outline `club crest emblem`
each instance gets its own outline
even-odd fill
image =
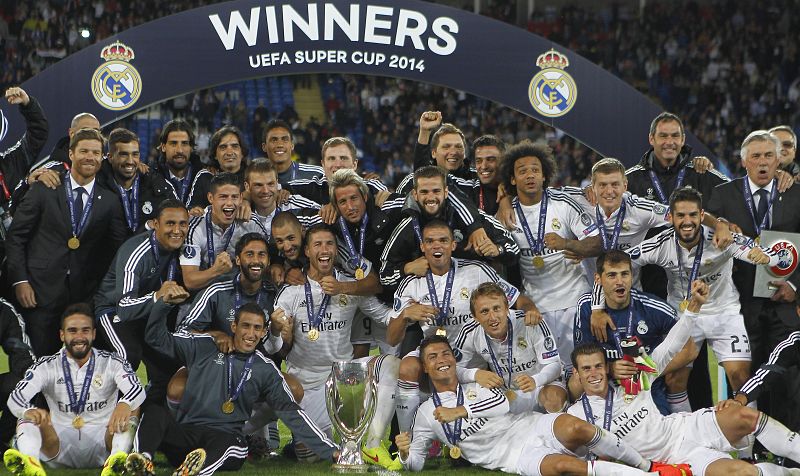
[[[98,103],[107,109],[116,111],[128,109],[135,104],[141,94],[142,86],[141,76],[134,66],[130,63],[135,57],[133,49],[118,41],[104,48],[100,56],[106,61],[94,73],[91,80],[91,91]]]
[[[552,49],[537,58],[536,65],[542,69],[532,79],[529,85],[528,92],[529,99],[532,105],[539,114],[548,117],[559,117],[568,113],[573,107],[577,98],[577,87],[575,81],[564,69],[569,66],[569,61],[565,55]]]

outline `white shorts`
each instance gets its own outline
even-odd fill
[[[739,314],[726,314],[722,315],[703,315],[696,319],[692,333],[692,337],[696,344],[700,345],[705,339],[713,350],[718,362],[733,361],[751,361],[751,355],[748,335],[744,323],[743,316]]]
[[[59,450],[57,455],[49,460],[45,455],[40,454],[40,460],[50,468],[102,468],[110,453],[106,447],[105,438],[107,430],[106,425],[85,425],[80,431],[70,426],[60,426],[53,424],[59,440]]]
[[[733,446],[724,436],[716,418],[714,410],[709,408],[696,411],[686,416],[683,421],[683,438],[677,451],[666,459],[671,463],[686,463],[691,465],[692,473],[697,476],[703,476],[711,463],[721,459],[731,459],[729,452],[742,449],[748,445],[745,441]]]
[[[513,402],[509,402],[510,408],[510,413],[515,414],[519,414],[532,411],[540,413],[548,413],[546,409],[539,403],[539,396],[544,386],[537,386],[533,392],[524,392],[518,389],[515,389],[516,397]],[[561,378],[560,378],[548,384],[546,384],[560,387],[566,390],[566,386]]]
[[[560,413],[551,414],[536,415],[535,420],[531,426],[531,430],[516,465],[516,473],[525,476],[539,476],[542,474],[541,469],[542,460],[547,456],[557,454],[573,455],[556,437],[554,433],[554,425],[557,418],[563,414]]]
[[[542,313],[544,319],[555,337],[558,351],[565,368],[565,371],[572,368],[571,357],[571,353],[574,348],[574,329],[575,315],[577,311],[577,306],[573,306],[564,309],[548,311]]]

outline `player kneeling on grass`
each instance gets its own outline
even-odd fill
[[[497,469],[514,474],[555,476],[564,474],[598,476],[612,475],[629,476],[646,474],[645,470],[658,471],[663,465],[646,460],[616,436],[570,415],[534,413],[515,414],[509,413],[509,404],[501,389],[488,389],[476,384],[459,385],[456,375],[456,360],[445,336],[430,336],[420,344],[420,353],[424,371],[432,381],[432,397],[419,407],[413,426],[413,435],[403,431],[396,438],[400,460],[408,470],[419,471],[423,469],[429,443],[433,440],[438,440],[450,446],[450,457],[463,457],[470,462],[488,469]],[[585,461],[579,458],[589,452],[611,459],[621,461],[630,466],[604,461]]]
[[[800,474],[800,470],[786,468],[770,463],[753,464],[731,458],[729,452],[746,447],[751,434],[774,454],[800,461],[800,438],[780,423],[762,413],[731,400],[720,403],[716,409],[709,408],[690,413],[680,413],[668,416],[661,415],[654,403],[650,391],[642,389],[637,393],[624,390],[624,385],[609,384],[605,351],[595,343],[578,345],[572,353],[573,364],[585,393],[567,412],[576,416],[600,423],[645,457],[677,463],[689,463],[694,476],[786,476]],[[644,358],[648,368],[655,363],[654,379],[660,372],[685,365],[680,358],[673,359],[689,340],[701,307],[708,295],[708,285],[699,280],[692,282],[690,303],[662,343],[653,350],[651,358]],[[639,358],[646,357],[644,353],[637,352]]]
[[[53,468],[96,468],[103,465],[102,476],[121,475],[138,423],[138,408],[145,399],[145,391],[129,364],[116,354],[94,349],[95,329],[92,309],[87,304],[73,304],[66,309],[61,320],[60,337],[65,346],[57,354],[39,359],[26,373],[9,397],[8,408],[20,419],[17,426],[16,447],[5,451],[4,464],[12,474],[27,476],[43,476],[45,472],[40,461]],[[50,409],[35,408],[30,402],[41,391]]]

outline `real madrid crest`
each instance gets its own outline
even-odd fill
[[[640,334],[645,334],[647,333],[649,329],[645,321],[644,320],[640,320],[637,324],[637,332]]]
[[[101,376],[95,376],[92,382],[92,384],[95,388],[99,388],[102,386],[103,382],[103,380]]]
[[[149,201],[145,201],[142,207],[142,212],[146,215],[148,215],[153,212],[153,210],[152,203]]]
[[[629,225],[628,221],[624,220],[621,226],[622,230],[627,231],[625,232],[630,231],[630,223]]]
[[[523,349],[527,348],[528,345],[526,340],[524,337],[520,337],[518,340],[518,347],[522,348]]]
[[[536,65],[542,69],[532,79],[529,85],[528,94],[530,102],[537,112],[546,117],[559,117],[568,113],[575,104],[577,97],[577,89],[575,81],[564,69],[569,66],[569,61],[565,55],[552,49],[537,58]]]
[[[140,96],[142,88],[142,82],[140,74],[130,62],[135,58],[133,49],[118,41],[104,48],[100,56],[106,61],[94,73],[91,80],[91,91],[98,103],[107,109],[116,111],[127,109],[134,105]]]
[[[477,393],[474,389],[469,389],[466,394],[467,399],[470,400],[474,400],[478,397]]]
[[[465,300],[469,300],[470,299],[470,295],[469,291],[466,287],[462,287],[460,293],[461,298]]]
[[[347,295],[343,294],[340,294],[339,297],[339,303],[340,307],[344,307],[348,305],[348,300]]]
[[[552,226],[553,230],[557,230],[556,231],[561,229],[561,224],[558,218],[553,218],[552,221]]]

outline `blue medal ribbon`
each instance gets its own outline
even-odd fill
[[[652,183],[660,202],[665,205],[668,205],[668,198],[665,194],[662,187],[660,182],[654,171],[651,168],[648,172]],[[674,189],[676,190],[681,188],[685,175],[687,167],[683,167],[679,172],[677,176]]]
[[[760,224],[756,222],[756,217],[753,196],[750,187],[748,178],[746,176],[744,179],[744,191],[743,191],[745,202],[754,225],[755,233],[756,237],[760,236],[762,231],[769,228],[769,217],[771,208],[777,195],[777,179],[773,179],[772,190],[769,199],[767,210]]]
[[[603,429],[610,431],[612,421],[614,393],[610,384],[609,383],[608,391],[605,403],[603,422]],[[596,425],[596,423],[591,406],[589,403],[587,395],[585,393],[581,398],[583,408],[587,423]],[[590,453],[592,460],[596,459],[596,456]]]
[[[704,245],[705,238],[703,234],[702,226],[701,224],[700,239],[697,246],[696,252],[691,270],[689,274],[689,280],[687,292],[684,298],[688,300],[691,295],[691,286],[693,281],[696,280],[699,275]],[[681,246],[676,234],[676,249],[680,274],[681,276],[684,274],[682,256]]]
[[[61,358],[62,368],[66,389],[69,399],[71,411],[77,416],[83,413],[89,395],[89,391],[91,384],[95,366],[95,357],[94,352],[90,349],[90,358],[87,364],[87,369],[81,389],[80,397],[76,397],[74,386],[71,375],[66,349],[63,349]]]
[[[366,271],[367,266],[363,259],[364,254],[365,238],[366,231],[369,219],[367,213],[365,212],[361,220],[359,231],[359,249],[356,251],[355,245],[347,227],[347,225],[343,217],[340,215],[338,219],[338,223],[344,239],[350,253],[350,258],[347,263],[355,269],[361,269]]]
[[[439,309],[439,313],[436,319],[435,325],[439,327],[444,327],[449,310],[456,265],[451,261],[451,265],[447,275],[445,288],[442,303],[439,302],[434,282],[432,273],[430,269],[426,272],[426,280],[429,292],[430,299],[433,306]]]
[[[232,365],[234,357],[231,353],[227,357],[227,364],[226,368],[228,388],[228,398],[231,402],[236,401],[242,390],[248,374],[252,366],[255,355],[254,351],[245,362],[243,370],[234,389],[233,378],[233,370]]]
[[[486,343],[493,366],[498,374],[505,379],[504,373],[507,373],[508,377],[507,389],[512,389],[513,357],[513,327],[511,319],[507,317],[508,321],[507,342],[507,372],[504,372],[492,348],[490,337],[484,332],[484,335]]]
[[[307,315],[308,317],[309,329],[320,329],[326,309],[331,300],[331,296],[323,293],[323,298],[318,311],[314,311],[313,297],[310,283],[307,279],[304,286],[305,291]]]
[[[545,247],[543,239],[544,239],[548,201],[548,196],[547,189],[542,193],[536,239],[534,239],[532,232],[523,212],[522,207],[517,197],[515,197],[512,203],[516,211],[521,226],[531,250],[534,255],[542,255]]]
[[[629,306],[629,311],[626,330],[626,338],[629,338],[633,336],[633,299]],[[611,333],[614,339],[615,345],[619,353],[619,355],[623,355],[623,352],[621,344],[621,339],[620,335],[621,331],[619,329]]]
[[[175,253],[171,253],[167,274],[167,281],[174,281],[176,276],[177,270],[177,258]],[[151,231],[150,236],[150,240],[151,248],[157,268],[159,267],[160,257],[158,244],[157,240],[155,236],[155,231]],[[162,281],[163,284],[163,278]]]
[[[461,439],[461,430],[463,419],[459,418],[453,422],[453,428],[451,428],[449,423],[441,423],[442,427],[447,439],[451,446],[457,446],[458,441]],[[463,406],[464,402],[464,393],[460,384],[457,384],[457,406]],[[432,395],[433,401],[436,408],[437,408],[443,405],[437,391],[433,390]]]
[[[84,205],[82,215],[79,220],[76,214],[72,186],[72,178],[67,175],[70,179],[70,185],[65,184],[66,195],[70,218],[72,232],[74,237],[80,238],[87,224],[89,215],[91,211],[93,203],[93,194],[87,192],[87,196]]]
[[[207,239],[207,250],[209,267],[215,263],[216,254],[214,245],[213,230],[211,215],[211,210],[209,209],[205,215],[205,219]],[[222,252],[226,251],[231,241],[236,225],[235,219],[234,221],[222,235],[223,243]]]
[[[241,272],[234,280],[234,311],[238,311],[242,304],[242,297],[243,293],[241,285]],[[262,294],[262,288],[260,287],[256,295],[255,301],[257,305],[263,309],[263,306],[261,302]]]
[[[138,227],[139,219],[138,212],[139,190],[140,177],[137,173],[131,188],[132,192],[130,199],[126,191],[121,185],[117,184],[116,185],[120,193],[120,197],[122,201],[123,209],[128,227],[134,233]]]
[[[617,216],[610,241],[605,227],[605,220],[601,212],[600,205],[596,206],[596,214],[597,222],[604,251],[608,251],[613,249],[617,249],[620,233],[626,211],[624,198],[623,198]]]

